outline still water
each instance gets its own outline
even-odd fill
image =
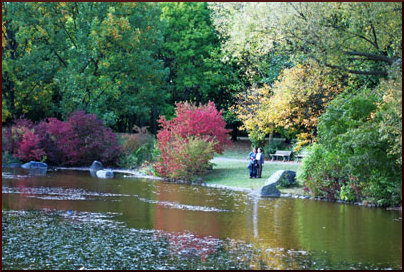
[[[240,192],[206,187],[184,185],[120,176],[110,179],[96,179],[86,172],[64,170],[44,176],[31,176],[27,173],[11,169],[2,169],[2,269],[391,269],[402,269],[402,229],[401,212],[305,199],[262,199],[253,193]]]

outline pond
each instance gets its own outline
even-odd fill
[[[87,172],[65,170],[49,173],[45,176],[32,176],[20,170],[2,169],[2,269],[402,269],[402,230],[401,211],[390,211],[383,209],[294,198],[260,199],[256,194],[206,187],[185,185],[121,176],[110,179],[100,179],[93,177]]]

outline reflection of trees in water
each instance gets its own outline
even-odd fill
[[[168,208],[162,205],[155,205],[154,222],[154,229],[159,230],[163,230],[168,232],[181,233],[189,231],[193,233],[174,235],[164,235],[169,242],[171,253],[186,256],[199,256],[203,262],[208,255],[216,250],[217,243],[215,238],[210,238],[206,237],[219,237],[220,226],[218,220],[219,212],[201,212],[178,209],[174,209]],[[177,188],[172,190],[171,184],[155,183],[155,199],[161,202],[169,202],[193,205],[201,205],[200,200],[201,196],[192,192],[192,190],[182,190]]]

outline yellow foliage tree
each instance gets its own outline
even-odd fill
[[[316,135],[316,129],[319,117],[325,110],[326,104],[344,89],[344,80],[343,76],[333,73],[328,69],[320,67],[316,62],[305,62],[288,69],[284,69],[277,80],[271,87],[266,85],[261,88],[252,88],[243,93],[238,94],[237,99],[237,104],[231,107],[243,124],[243,128],[247,130],[251,139],[257,141],[263,140],[266,134],[273,132],[276,128],[282,128],[296,135],[299,141],[296,152],[303,145],[313,141]]]

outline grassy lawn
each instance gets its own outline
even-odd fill
[[[216,157],[221,158],[244,159],[248,159],[248,155],[251,151],[252,150],[251,146],[251,142],[248,140],[237,140],[239,141],[233,143],[229,146],[226,149],[223,153],[224,154],[216,154],[215,158]]]
[[[266,180],[275,172],[279,170],[288,170],[297,171],[300,165],[290,164],[283,164],[265,163],[263,169],[262,178],[258,179],[259,178],[249,179],[249,171],[247,168],[248,163],[247,159],[244,161],[237,161],[215,160],[214,163],[216,164],[213,168],[212,172],[205,176],[204,179],[208,184],[213,184],[246,188],[258,189],[265,185]],[[292,188],[290,189],[282,189],[281,192],[284,193],[294,193],[303,194],[301,188]],[[300,192],[293,192],[298,191]]]

